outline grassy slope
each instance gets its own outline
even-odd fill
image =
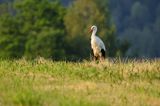
[[[6,60],[1,60],[0,63],[0,106],[34,106],[97,106],[156,106],[160,105],[160,60],[152,61],[140,61],[142,62],[135,61],[131,61],[127,63],[117,62],[116,63],[105,61],[107,62],[97,64],[93,62],[72,63],[62,62],[53,62],[48,60],[40,59],[33,61],[27,61],[24,59],[12,61]]]

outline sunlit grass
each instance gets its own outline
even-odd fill
[[[108,60],[99,63],[86,61],[82,62],[68,62],[64,61],[60,62],[55,62],[50,60],[46,60],[42,58],[38,58],[40,59],[32,60],[21,59],[19,60],[0,60],[0,105],[5,106],[135,106],[139,105],[146,106],[158,106],[160,103],[160,60],[130,60],[124,61],[118,60]]]

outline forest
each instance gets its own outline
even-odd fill
[[[159,49],[160,43],[160,1],[158,0],[114,0],[110,0],[110,8],[112,15],[113,18],[117,28],[117,36],[121,39],[127,39],[130,43],[132,45],[129,50],[128,49],[127,55],[131,56],[146,57],[154,58],[156,57],[160,57],[160,47]]]
[[[160,15],[157,13],[160,13],[160,2],[157,0],[152,1],[148,0],[129,0],[131,1],[124,0],[122,1],[116,0],[74,0],[12,0],[0,0],[0,58],[20,58],[24,57],[29,58],[42,57],[47,58],[51,58],[55,60],[67,59],[68,60],[74,60],[89,59],[91,50],[90,49],[90,33],[88,33],[90,26],[94,25],[98,25],[98,35],[102,38],[105,43],[108,57],[143,57],[152,58],[160,56],[160,51],[159,47],[160,43]]]

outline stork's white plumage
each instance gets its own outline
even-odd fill
[[[91,38],[91,46],[92,52],[94,56],[94,58],[95,60],[100,59],[104,59],[105,58],[105,54],[106,50],[105,46],[102,40],[97,36],[96,35],[97,30],[97,26],[93,25],[91,28],[91,33],[92,31]]]

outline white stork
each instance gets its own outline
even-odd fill
[[[97,30],[97,26],[93,25],[90,30],[91,33],[92,31],[91,38],[91,45],[92,53],[94,57],[94,60],[99,60],[97,59],[104,60],[105,59],[105,55],[106,49],[104,44],[102,40],[97,36],[96,35]]]

